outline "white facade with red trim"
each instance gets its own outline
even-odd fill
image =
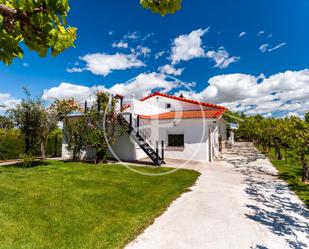
[[[132,114],[133,125],[137,130],[137,123],[139,123],[139,131],[146,139],[153,149],[158,149],[160,156],[162,151],[162,144],[164,147],[164,157],[166,158],[196,161],[211,162],[215,157],[219,155],[219,137],[221,136],[223,144],[226,139],[226,131],[225,122],[222,118],[223,113],[227,110],[224,107],[207,103],[169,95],[156,92],[140,100],[136,100],[132,97],[124,103],[127,107],[123,112],[128,114]],[[117,159],[125,161],[137,161],[148,157],[137,143],[127,134],[124,134],[118,138],[115,144],[111,146],[110,154]],[[63,149],[63,153],[68,156],[67,150]]]

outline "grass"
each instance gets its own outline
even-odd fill
[[[269,154],[269,158],[272,163],[277,169],[279,172],[279,177],[284,180],[288,183],[290,189],[295,192],[298,196],[305,204],[309,209],[309,184],[303,183],[301,179],[303,174],[302,166],[301,165],[299,161],[295,159],[295,155],[293,155],[293,151],[289,151],[288,156],[287,164],[286,165],[285,159],[281,160],[276,159],[274,150],[272,149]],[[285,156],[284,151],[282,151],[283,158]],[[309,162],[309,154],[307,157]]]
[[[15,167],[0,167],[0,249],[56,249],[97,249],[122,248],[153,222],[154,218],[160,215],[169,205],[173,201],[190,187],[199,176],[198,172],[187,170],[180,170],[172,174],[158,177],[151,177],[135,173],[122,166],[116,165],[89,165],[81,163],[47,162],[47,164],[27,169]],[[168,171],[168,168],[151,168],[141,167],[141,171],[151,173]]]

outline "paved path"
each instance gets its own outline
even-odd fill
[[[192,164],[192,167],[202,173],[192,191],[184,194],[170,205],[167,211],[155,220],[154,224],[149,227],[134,241],[129,244],[125,249],[248,249],[262,249],[309,248],[309,214],[302,203],[287,187],[286,183],[276,177],[277,172],[267,159],[256,151],[250,143],[238,143],[232,149],[224,153],[221,160],[212,164]]]

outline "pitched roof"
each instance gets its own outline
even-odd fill
[[[227,110],[227,108],[218,105],[212,104],[206,102],[202,102],[185,98],[183,97],[178,97],[162,93],[158,92],[155,92],[151,94],[150,95],[143,98],[139,101],[144,101],[155,96],[159,96],[168,98],[176,100],[185,102],[202,106],[213,108],[222,109]]]
[[[225,109],[217,109],[215,110],[202,110],[186,111],[172,112],[168,112],[156,115],[140,115],[141,120],[142,119],[157,119],[161,120],[168,119],[194,119],[203,118],[207,119],[220,118],[223,114],[225,111]]]

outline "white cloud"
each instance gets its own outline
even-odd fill
[[[167,80],[166,76],[157,73],[151,72],[153,73],[143,73],[139,75],[132,81],[127,84],[123,83],[119,83],[114,85],[109,89],[107,90],[115,94],[117,93],[125,96],[134,95],[138,99],[150,94],[153,90],[161,89],[159,90],[163,92],[168,92],[177,87],[179,86],[176,82]]]
[[[147,40],[156,34],[153,33],[149,33],[145,35],[141,38],[141,42],[142,40],[143,42]]]
[[[131,51],[131,53],[135,55],[137,57],[141,56],[148,57],[149,57],[150,53],[151,53],[151,49],[147,47],[140,45],[139,44],[136,48],[132,48]]]
[[[257,36],[261,36],[262,35],[266,32],[262,30],[258,32]]]
[[[267,52],[269,48],[269,44],[265,43],[266,44],[262,44],[259,48],[259,50],[263,53]]]
[[[203,48],[202,47],[202,36],[208,32],[209,28],[205,29],[200,29],[192,31],[190,34],[182,35],[174,39],[174,43],[173,41],[171,56],[172,64],[176,64],[181,61],[187,61],[192,59],[195,58],[203,57],[205,53]]]
[[[105,90],[104,86],[98,86],[88,87],[64,82],[59,85],[59,86],[44,90],[42,97],[45,101],[46,100],[65,99],[73,97],[75,99],[80,102],[91,99],[95,96],[96,92],[100,90]]]
[[[155,55],[155,60],[156,60],[163,56],[166,52],[164,51],[159,51],[161,52],[157,52]]]
[[[74,67],[72,68],[67,68],[66,71],[70,73],[79,73],[84,71],[87,69],[83,68]]]
[[[107,91],[113,94],[120,94],[126,96],[134,95],[138,99],[145,96],[149,94],[155,90],[159,90],[163,92],[168,92],[180,85],[178,83],[167,79],[166,76],[161,74],[152,72],[153,73],[145,73],[139,74],[136,78],[131,81],[127,83],[117,83],[110,88],[107,88],[103,85],[99,85],[91,87],[88,87],[80,85],[76,85],[71,83],[67,83],[63,82],[59,86],[44,90],[42,98],[45,100],[63,99],[72,97],[76,99],[77,101],[82,102],[86,100],[93,100],[95,95],[97,91]]]
[[[156,34],[152,33],[150,33],[144,34],[140,32],[136,31],[132,31],[134,32],[129,32],[125,35],[123,37],[124,40],[129,40],[133,42],[135,42],[139,41],[144,42],[149,39]]]
[[[271,52],[280,48],[287,45],[287,43],[279,43],[279,44],[272,48],[267,51]]]
[[[258,76],[243,74],[232,74],[220,75],[210,78],[205,89],[198,93],[190,92],[181,92],[189,97],[216,104],[221,104],[235,111],[244,112],[249,115],[261,114],[265,116],[279,115],[283,116],[296,114],[302,117],[309,109],[309,69],[298,71],[288,71],[276,74],[266,77],[262,74]],[[89,87],[67,83],[61,83],[59,86],[44,90],[43,99],[48,100],[59,98],[66,98],[73,97],[81,102],[87,99],[93,99],[97,90],[106,91],[115,94],[120,94],[127,96],[134,94],[136,98],[141,98],[156,90],[159,90],[166,93],[181,87],[178,82],[171,81],[165,76],[159,73],[143,73],[127,83],[118,83],[109,88],[101,85]],[[0,103],[5,103],[8,107],[19,101],[6,94],[0,94]]]
[[[268,43],[264,43],[266,44],[262,44],[259,48],[259,50],[263,53],[267,52],[271,52],[287,45],[287,43],[280,43],[274,47],[272,48],[270,48]]]
[[[136,31],[132,32],[128,32],[123,38],[126,40],[130,40],[135,41],[139,39],[140,38],[140,34]]]
[[[240,59],[240,57],[232,56],[231,58],[229,54],[224,47],[221,47],[217,50],[219,51],[209,51],[206,53],[206,57],[212,59],[215,63],[215,67],[221,68],[222,69],[226,68],[231,64],[239,61]]]
[[[239,35],[240,38],[246,36],[247,34],[247,32],[241,32]]]
[[[79,58],[86,62],[86,67],[82,68],[73,68],[66,70],[69,72],[81,72],[86,70],[91,72],[96,75],[101,75],[106,76],[115,70],[125,70],[131,68],[136,68],[146,66],[142,61],[138,59],[136,55],[131,54],[127,54],[117,53],[112,55],[103,53],[97,53],[93,54],[88,54]]]
[[[9,109],[15,107],[20,101],[20,99],[17,99],[13,97],[9,94],[5,93],[0,93],[0,112],[4,112]]]
[[[309,110],[309,68],[301,71],[287,71],[283,73],[279,73],[266,78],[262,75],[257,77],[255,76],[243,74],[232,74],[215,76],[208,81],[209,85],[204,90],[199,93],[194,94],[186,92],[187,95],[193,95],[198,99],[212,103],[219,103],[235,111],[244,112],[251,115],[259,114],[268,115],[276,113],[280,113],[280,115],[286,115],[290,112],[295,112],[301,115]]]
[[[112,47],[117,48],[128,48],[128,43],[126,42],[121,41],[117,42],[114,42],[112,45]]]
[[[167,64],[158,68],[158,71],[164,74],[167,74],[177,76],[181,75],[184,69],[185,68],[181,68],[177,69],[172,65],[169,65]]]

